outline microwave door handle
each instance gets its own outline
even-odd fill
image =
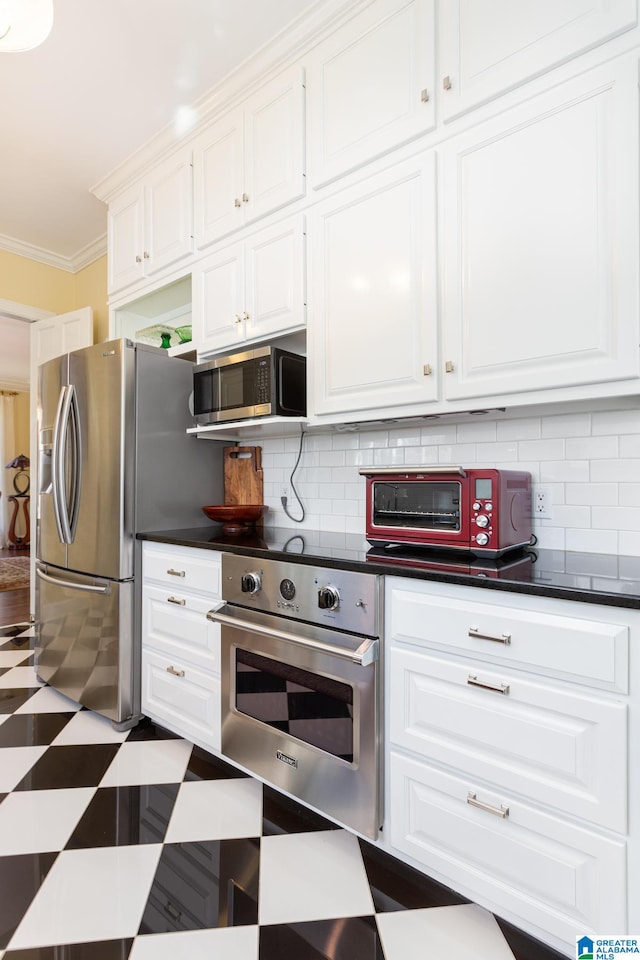
[[[68,387],[63,385],[60,392],[53,429],[52,448],[52,491],[54,514],[59,539],[61,543],[67,543],[66,532],[63,519],[64,511],[63,501],[64,491],[64,473],[61,467],[63,453],[62,432],[62,419]]]

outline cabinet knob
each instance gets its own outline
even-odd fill
[[[422,103],[426,103],[429,102],[429,92],[427,88],[424,88],[421,92],[421,96],[420,98]]]
[[[144,251],[143,255],[144,259],[149,259],[150,257],[150,256],[149,252],[145,251]]]
[[[242,317],[238,314],[236,314],[235,317],[235,323],[238,324],[242,323]]]
[[[454,372],[454,365],[452,361],[446,361],[445,364],[445,371],[446,373],[450,373]]]
[[[140,263],[142,262],[142,258],[138,255],[136,255],[135,260],[136,263]]]
[[[423,367],[423,372],[424,376],[430,376],[432,373],[432,369],[431,365],[427,364],[426,363]]]
[[[165,671],[177,677],[185,677],[185,670],[177,670],[172,666],[168,666]]]
[[[243,193],[242,198],[243,203],[248,203],[249,201],[249,197],[247,193]]]
[[[234,202],[234,206],[237,208],[241,207],[241,201],[239,198],[235,198]]]
[[[242,315],[242,319],[246,321],[247,321],[250,319],[250,315],[245,311]]]
[[[452,87],[452,82],[450,76],[446,75],[443,79],[443,89],[446,90],[450,90]]]

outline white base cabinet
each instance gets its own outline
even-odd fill
[[[385,841],[391,852],[572,957],[576,936],[635,930],[640,920],[635,893],[639,881],[633,855],[636,831],[638,718],[634,698],[637,691],[635,660],[629,657],[633,639],[640,641],[640,614],[635,611],[396,578],[386,578],[387,733]]]
[[[206,613],[220,602],[220,555],[211,551],[144,542],[143,551],[141,694],[142,712],[161,725],[209,750],[220,751],[220,626],[207,620]]]

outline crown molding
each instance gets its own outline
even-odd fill
[[[0,235],[0,249],[10,253],[48,265],[72,273],[76,273],[96,260],[107,252],[107,236],[105,234],[84,247],[71,257],[67,257],[26,242],[4,235]]]
[[[197,122],[188,130],[179,133],[173,124],[168,124],[90,189],[91,193],[107,204],[124,189],[151,169],[157,162],[188,143],[209,122],[246,99],[254,90],[287,67],[300,60],[310,48],[314,47],[330,33],[371,4],[372,0],[320,0],[313,7],[301,14],[277,35],[242,62],[202,97],[190,105]]]

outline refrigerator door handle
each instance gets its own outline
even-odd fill
[[[81,591],[106,595],[110,592],[108,584],[102,585],[96,585],[76,583],[69,581],[53,577],[49,574],[45,573],[40,569],[36,567],[36,573],[37,577],[49,583],[67,588]]]
[[[61,427],[62,417],[68,390],[68,386],[63,386],[60,392],[53,429],[52,454],[52,490],[54,513],[59,540],[63,543],[68,543],[66,536],[66,529],[63,522],[64,510],[63,504],[64,496],[64,487],[63,448]]]
[[[53,477],[54,503],[59,536],[62,542],[68,544],[73,542],[77,520],[79,493],[79,427],[77,403],[74,385],[67,385],[62,388],[57,410],[53,444]],[[70,490],[67,489],[67,461],[69,440],[72,444],[71,453]]]

